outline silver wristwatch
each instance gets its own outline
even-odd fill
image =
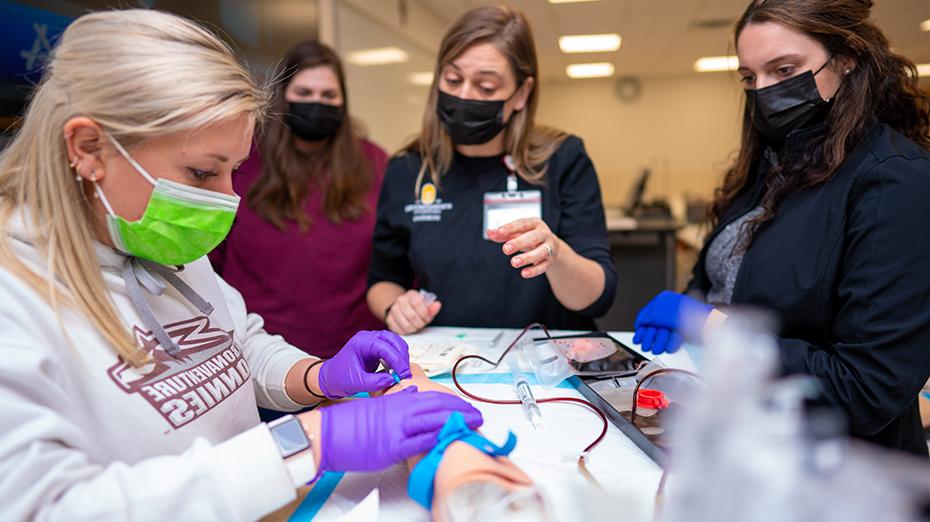
[[[298,488],[310,482],[316,474],[317,469],[312,450],[312,438],[307,434],[298,418],[292,415],[287,415],[268,423],[268,427],[278,446],[294,487]]]

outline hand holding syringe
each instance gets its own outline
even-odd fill
[[[417,290],[411,289],[396,297],[385,310],[384,321],[390,330],[402,335],[413,334],[428,326],[439,313],[442,305],[435,294],[423,289]]]

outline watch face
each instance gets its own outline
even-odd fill
[[[286,458],[307,449],[310,445],[307,437],[298,419],[293,419],[272,428],[271,430],[282,453],[282,457]]]

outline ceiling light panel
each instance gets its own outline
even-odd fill
[[[567,53],[613,52],[620,48],[622,40],[620,35],[615,33],[608,34],[572,35],[559,37],[559,46],[562,52]]]
[[[566,74],[571,78],[575,79],[608,77],[613,75],[615,71],[615,66],[611,63],[604,62],[602,63],[595,63],[575,64],[569,65],[566,69]]]

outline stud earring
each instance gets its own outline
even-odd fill
[[[76,158],[74,158],[69,165],[69,166],[71,169],[75,169],[77,165],[78,161],[78,159]]]
[[[845,69],[844,73],[846,74],[844,75],[849,75],[851,72],[851,70],[847,68],[848,69]]]

